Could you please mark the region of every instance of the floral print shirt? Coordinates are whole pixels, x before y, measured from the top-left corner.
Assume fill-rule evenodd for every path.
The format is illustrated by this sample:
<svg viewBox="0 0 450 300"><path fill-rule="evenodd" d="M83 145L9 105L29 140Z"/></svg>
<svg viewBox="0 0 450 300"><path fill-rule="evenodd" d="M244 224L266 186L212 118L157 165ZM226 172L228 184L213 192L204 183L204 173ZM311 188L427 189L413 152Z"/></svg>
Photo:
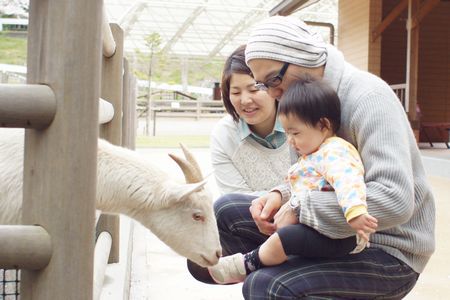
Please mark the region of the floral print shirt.
<svg viewBox="0 0 450 300"><path fill-rule="evenodd" d="M305 190L327 190L334 189L339 203L345 216L347 221L362 214L367 213L366 194L366 186L364 180L364 167L358 152L353 145L341 138L337 137L330 137L324 141L317 151L308 155L301 156L297 162L289 170L288 177L291 187L292 194Z"/></svg>

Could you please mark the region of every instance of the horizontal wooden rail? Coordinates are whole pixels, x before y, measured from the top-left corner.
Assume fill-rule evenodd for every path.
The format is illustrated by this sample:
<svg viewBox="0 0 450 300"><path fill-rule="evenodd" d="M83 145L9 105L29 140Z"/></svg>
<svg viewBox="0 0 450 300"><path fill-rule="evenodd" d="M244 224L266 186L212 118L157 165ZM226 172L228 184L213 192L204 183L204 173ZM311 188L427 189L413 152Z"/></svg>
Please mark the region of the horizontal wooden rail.
<svg viewBox="0 0 450 300"><path fill-rule="evenodd" d="M0 84L0 127L11 127L26 128L43 129L49 126L53 120L56 112L56 103L55 96L51 88L47 85L29 84Z"/></svg>
<svg viewBox="0 0 450 300"><path fill-rule="evenodd" d="M103 56L107 57L107 58L111 57L115 54L116 48L116 44L110 27L107 15L105 9L103 11L102 30L102 34Z"/></svg>
<svg viewBox="0 0 450 300"><path fill-rule="evenodd" d="M0 268L8 269L21 268L19 269L40 270L47 266L50 260L52 253L51 237L44 228L39 226L21 225L0 225Z"/></svg>

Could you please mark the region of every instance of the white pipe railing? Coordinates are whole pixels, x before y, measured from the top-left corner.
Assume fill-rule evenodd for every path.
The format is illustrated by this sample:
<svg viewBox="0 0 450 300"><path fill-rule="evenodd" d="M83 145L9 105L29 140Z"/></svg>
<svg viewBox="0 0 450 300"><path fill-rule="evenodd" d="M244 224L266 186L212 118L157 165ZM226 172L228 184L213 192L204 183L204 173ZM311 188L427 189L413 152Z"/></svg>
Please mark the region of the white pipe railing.
<svg viewBox="0 0 450 300"><path fill-rule="evenodd" d="M114 115L114 109L113 105L109 102L101 98L99 100L99 124L105 124L109 122L113 119Z"/></svg>
<svg viewBox="0 0 450 300"><path fill-rule="evenodd" d="M390 85L391 88L397 96L402 104L403 108L404 108L406 112L408 108L406 105L407 103L406 90L407 84L406 83L402 84L398 84Z"/></svg>
<svg viewBox="0 0 450 300"><path fill-rule="evenodd" d="M93 300L97 300L100 299L101 294L103 286L105 275L106 270L111 249L112 242L112 238L109 232L103 231L105 232L101 232L97 239L94 252L94 279Z"/></svg>

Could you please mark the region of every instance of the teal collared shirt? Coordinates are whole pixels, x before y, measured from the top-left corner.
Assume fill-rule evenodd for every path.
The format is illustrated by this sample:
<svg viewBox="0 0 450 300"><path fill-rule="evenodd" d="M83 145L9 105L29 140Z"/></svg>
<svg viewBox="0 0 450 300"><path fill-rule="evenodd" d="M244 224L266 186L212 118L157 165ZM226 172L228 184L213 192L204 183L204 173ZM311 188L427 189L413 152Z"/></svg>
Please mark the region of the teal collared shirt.
<svg viewBox="0 0 450 300"><path fill-rule="evenodd" d="M286 142L286 137L285 132L280 122L277 117L274 127L271 133L264 138L261 137L251 131L247 123L241 119L239 121L240 131L240 135L241 141L249 137L251 138L263 146L270 149L276 149L282 146Z"/></svg>

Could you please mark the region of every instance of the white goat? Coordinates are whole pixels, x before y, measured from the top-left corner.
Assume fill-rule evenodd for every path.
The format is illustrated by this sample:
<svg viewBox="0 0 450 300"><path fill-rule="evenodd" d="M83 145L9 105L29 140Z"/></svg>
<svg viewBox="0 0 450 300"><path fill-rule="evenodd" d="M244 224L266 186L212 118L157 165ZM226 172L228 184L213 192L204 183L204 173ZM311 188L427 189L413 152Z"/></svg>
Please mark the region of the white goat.
<svg viewBox="0 0 450 300"><path fill-rule="evenodd" d="M191 154L182 146L186 160L170 154L183 170L187 184L177 183L165 173L137 153L111 144L103 140L99 140L98 147L97 192L96 206L100 211L124 214L140 222L176 252L202 266L208 266L216 263L221 254L221 250L216 222L212 207L212 196L207 190L197 163ZM0 129L0 224L20 224L21 216L23 167L23 146L24 140L23 129Z"/></svg>

